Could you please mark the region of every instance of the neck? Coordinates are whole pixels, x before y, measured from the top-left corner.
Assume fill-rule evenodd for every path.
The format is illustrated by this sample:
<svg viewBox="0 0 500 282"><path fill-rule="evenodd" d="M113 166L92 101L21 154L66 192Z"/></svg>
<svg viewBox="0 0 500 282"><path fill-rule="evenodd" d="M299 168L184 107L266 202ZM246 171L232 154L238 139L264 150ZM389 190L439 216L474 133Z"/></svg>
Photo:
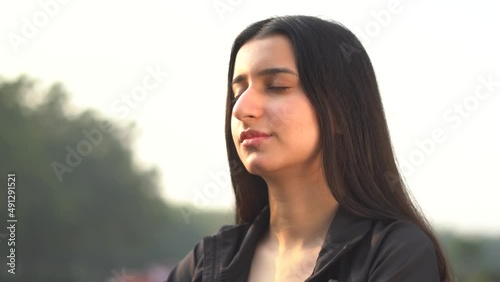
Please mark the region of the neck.
<svg viewBox="0 0 500 282"><path fill-rule="evenodd" d="M307 176L301 175L284 177L280 179L266 179L269 194L270 216L270 224L268 238L269 242L281 251L290 250L300 250L321 247L331 222L338 206L329 189L324 175L321 171Z"/></svg>

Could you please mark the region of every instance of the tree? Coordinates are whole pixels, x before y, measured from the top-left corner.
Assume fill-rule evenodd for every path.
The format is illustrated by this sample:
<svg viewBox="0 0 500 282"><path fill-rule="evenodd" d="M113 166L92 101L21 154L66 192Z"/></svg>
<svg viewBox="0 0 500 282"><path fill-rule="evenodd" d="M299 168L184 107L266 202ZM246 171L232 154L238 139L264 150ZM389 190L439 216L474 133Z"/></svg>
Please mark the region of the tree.
<svg viewBox="0 0 500 282"><path fill-rule="evenodd" d="M55 84L47 90L40 90L32 79L23 76L13 81L0 80L0 171L5 187L8 173L16 173L15 205L16 225L16 276L1 271L0 281L15 278L11 281L103 281L114 269L118 272L125 267L141 267L150 262L168 259L179 259L200 238L207 228L184 223L179 208L165 203L158 195L157 173L156 169L142 169L135 165L130 145L134 136L130 125L121 127L101 117L95 111L86 111L76 114L68 112L68 96L61 84ZM7 193L2 192L0 198L0 222L5 223L7 219ZM7 244L2 243L0 263L5 270L7 260Z"/></svg>

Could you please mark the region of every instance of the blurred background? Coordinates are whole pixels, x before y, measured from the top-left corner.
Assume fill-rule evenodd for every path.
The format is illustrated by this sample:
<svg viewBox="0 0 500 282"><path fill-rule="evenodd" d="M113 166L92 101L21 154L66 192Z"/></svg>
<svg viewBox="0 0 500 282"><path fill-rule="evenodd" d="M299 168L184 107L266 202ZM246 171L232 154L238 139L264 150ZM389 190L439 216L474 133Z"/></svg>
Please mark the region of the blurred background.
<svg viewBox="0 0 500 282"><path fill-rule="evenodd" d="M404 0L348 1L308 1L304 2L227 0L190 1L80 1L72 0L6 1L0 0L0 170L2 182L0 196L0 281L149 282L163 281L171 269L202 237L216 232L222 224L233 224L233 198L224 143L224 113L226 76L231 44L238 33L250 23L275 15L306 14L338 21L353 31L367 49L375 68L398 161L413 195L441 237L459 281L500 281L500 182L499 178L500 140L500 36L499 2L493 1L416 1ZM11 234L8 199L8 173L14 173L16 178L15 201L15 276L9 272Z"/></svg>

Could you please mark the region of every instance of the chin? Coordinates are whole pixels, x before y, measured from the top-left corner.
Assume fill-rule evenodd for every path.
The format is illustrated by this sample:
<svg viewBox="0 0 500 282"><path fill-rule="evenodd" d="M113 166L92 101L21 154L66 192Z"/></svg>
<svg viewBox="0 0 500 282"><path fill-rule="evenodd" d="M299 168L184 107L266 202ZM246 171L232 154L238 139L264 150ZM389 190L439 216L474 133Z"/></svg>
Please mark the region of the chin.
<svg viewBox="0 0 500 282"><path fill-rule="evenodd" d="M251 162L243 163L248 172L254 175L262 176L269 175L278 170L275 166L273 166L268 163L265 164L261 162L256 162L255 161Z"/></svg>
<svg viewBox="0 0 500 282"><path fill-rule="evenodd" d="M262 176L269 175L276 172L280 170L285 163L283 163L282 157L276 154L269 155L269 154L254 153L246 155L242 159L240 155L240 158L244 166L248 172L254 175Z"/></svg>
<svg viewBox="0 0 500 282"><path fill-rule="evenodd" d="M245 167L250 174L257 175L261 176L266 170L263 168L259 166L253 165L249 165L245 164Z"/></svg>
<svg viewBox="0 0 500 282"><path fill-rule="evenodd" d="M263 163L263 162L254 158L251 158L251 160L247 159L248 160L242 161L244 166L248 172L255 175L259 175L266 171L266 167Z"/></svg>

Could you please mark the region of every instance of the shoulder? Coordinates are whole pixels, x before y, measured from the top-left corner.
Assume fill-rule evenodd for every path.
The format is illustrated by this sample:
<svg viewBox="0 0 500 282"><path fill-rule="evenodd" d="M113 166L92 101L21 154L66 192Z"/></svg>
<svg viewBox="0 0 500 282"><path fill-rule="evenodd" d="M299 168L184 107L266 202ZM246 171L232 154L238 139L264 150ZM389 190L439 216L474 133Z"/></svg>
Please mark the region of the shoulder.
<svg viewBox="0 0 500 282"><path fill-rule="evenodd" d="M434 245L431 239L422 229L412 222L406 221L399 220L395 221L375 221L373 228L372 236L375 241L387 247L393 246L395 247L399 246L400 247L404 246L408 248L411 247L417 247L419 248L426 247L434 249Z"/></svg>
<svg viewBox="0 0 500 282"><path fill-rule="evenodd" d="M227 237L237 239L245 234L248 226L242 225L223 225L217 232L200 240L193 248L174 268L170 273L166 281L164 282L182 282L201 281L203 270L206 267L205 258L212 247L213 242L215 242L216 238Z"/></svg>
<svg viewBox="0 0 500 282"><path fill-rule="evenodd" d="M165 282L182 282L201 281L201 276L203 268L204 248L204 244L203 240L198 242L190 252L175 266L169 274Z"/></svg>
<svg viewBox="0 0 500 282"><path fill-rule="evenodd" d="M372 230L370 241L371 249L370 251L372 260L369 272L370 281L439 281L439 274L437 254L435 245L429 236L420 228L416 224L406 221L375 221Z"/></svg>

